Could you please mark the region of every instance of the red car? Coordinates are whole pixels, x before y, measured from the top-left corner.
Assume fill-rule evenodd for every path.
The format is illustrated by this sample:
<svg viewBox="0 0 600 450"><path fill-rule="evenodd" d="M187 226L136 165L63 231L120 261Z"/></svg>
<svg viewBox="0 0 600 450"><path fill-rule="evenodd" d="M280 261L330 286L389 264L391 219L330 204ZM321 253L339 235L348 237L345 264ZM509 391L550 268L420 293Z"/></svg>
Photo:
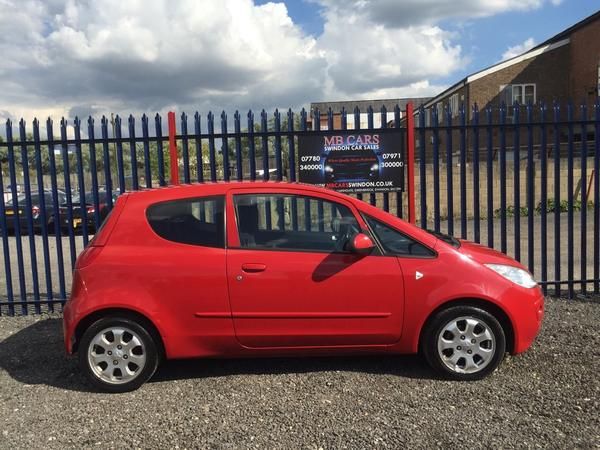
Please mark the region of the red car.
<svg viewBox="0 0 600 450"><path fill-rule="evenodd" d="M481 245L429 233L352 197L307 185L264 182L245 182L189 185L122 194L101 229L77 260L71 296L64 309L64 334L67 353L78 352L81 367L93 384L107 391L120 392L136 389L153 375L161 359L208 357L242 357L382 353L407 354L421 352L434 369L451 378L471 381L488 375L500 364L506 351L516 354L528 349L539 331L543 314L544 297L538 285L521 265L509 257Z"/></svg>

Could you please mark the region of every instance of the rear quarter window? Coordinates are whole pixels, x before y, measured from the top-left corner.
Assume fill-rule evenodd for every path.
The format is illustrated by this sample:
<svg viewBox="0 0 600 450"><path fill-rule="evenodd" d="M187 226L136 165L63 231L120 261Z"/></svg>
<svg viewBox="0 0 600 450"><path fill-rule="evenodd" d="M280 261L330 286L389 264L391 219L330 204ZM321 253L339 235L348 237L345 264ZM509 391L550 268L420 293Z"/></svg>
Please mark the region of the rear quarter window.
<svg viewBox="0 0 600 450"><path fill-rule="evenodd" d="M169 241L185 244L219 248L225 248L224 213L225 197L209 197L177 200L158 203L149 206L146 213L148 223L156 234Z"/></svg>

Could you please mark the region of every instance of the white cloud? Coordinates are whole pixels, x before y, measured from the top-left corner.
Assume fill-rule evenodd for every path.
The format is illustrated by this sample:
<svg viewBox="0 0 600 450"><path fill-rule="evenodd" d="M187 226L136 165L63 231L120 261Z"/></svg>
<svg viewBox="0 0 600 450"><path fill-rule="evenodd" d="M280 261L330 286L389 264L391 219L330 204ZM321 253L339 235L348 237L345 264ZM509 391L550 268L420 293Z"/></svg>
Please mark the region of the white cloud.
<svg viewBox="0 0 600 450"><path fill-rule="evenodd" d="M548 0L448 0L312 0L336 14L345 14L345 11L352 11L359 16L367 17L376 22L391 27L404 27L428 24L435 24L447 19L457 19L461 20L485 17L509 11L524 11L539 8ZM550 0L554 3L558 0Z"/></svg>
<svg viewBox="0 0 600 450"><path fill-rule="evenodd" d="M514 46L509 47L502 55L502 60L506 60L518 56L534 47L536 44L533 38L531 37L523 42Z"/></svg>
<svg viewBox="0 0 600 450"><path fill-rule="evenodd" d="M331 13L327 18L324 32L318 42L325 51L328 64L327 75L333 81L329 94L337 98L369 97L374 92L378 92L380 96L390 97L400 89L406 91L406 87L416 83L425 81L432 77L441 77L449 74L461 65L461 48L452 44L444 31L436 27L422 26L398 29L390 29L363 21L359 33L348 32L359 17L353 15L341 16Z"/></svg>
<svg viewBox="0 0 600 450"><path fill-rule="evenodd" d="M443 0L310 0L319 4L325 31L319 36L308 35L290 17L284 3L254 4L254 0L103 0L0 0L0 53L3 59L0 68L0 106L15 116L72 116L76 113L163 111L168 108L201 112L250 108L299 107L318 100L404 96L436 94L435 78L450 75L464 64L465 58L456 38L439 23L445 19L480 17L510 10L521 10L539 7L545 0L458 0L454 2Z"/></svg>
<svg viewBox="0 0 600 450"><path fill-rule="evenodd" d="M226 107L270 107L281 103L300 104L313 93L321 97L326 61L317 48L315 38L304 34L291 20L284 5L271 3L256 7L251 0L195 1L170 2L166 0L126 1L117 0L78 2L69 0L53 8L42 2L31 0L24 5L20 1L5 1L0 13L0 48L5 62L0 69L0 104L21 111L51 106L60 114L74 105L94 105L99 109L123 111L158 110L174 105L202 109Z"/></svg>

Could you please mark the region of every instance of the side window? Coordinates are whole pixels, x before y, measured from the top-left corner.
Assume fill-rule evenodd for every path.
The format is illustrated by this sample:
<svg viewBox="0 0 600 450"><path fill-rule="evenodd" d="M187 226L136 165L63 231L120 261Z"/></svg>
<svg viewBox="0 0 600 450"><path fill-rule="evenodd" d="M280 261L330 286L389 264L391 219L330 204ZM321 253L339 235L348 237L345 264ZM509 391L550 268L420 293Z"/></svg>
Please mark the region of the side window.
<svg viewBox="0 0 600 450"><path fill-rule="evenodd" d="M381 222L369 216L365 216L366 221L386 253L403 256L428 257L436 255L432 250Z"/></svg>
<svg viewBox="0 0 600 450"><path fill-rule="evenodd" d="M281 195L243 194L234 197L241 248L276 249L296 251L345 252L347 243L352 235L360 231L359 224L349 208L337 203L311 197L291 195Z"/></svg>
<svg viewBox="0 0 600 450"><path fill-rule="evenodd" d="M210 247L225 248L224 221L224 197L207 197L201 198L178 200L158 203L150 206L147 210L147 219L153 230L161 237L170 241L186 244Z"/></svg>

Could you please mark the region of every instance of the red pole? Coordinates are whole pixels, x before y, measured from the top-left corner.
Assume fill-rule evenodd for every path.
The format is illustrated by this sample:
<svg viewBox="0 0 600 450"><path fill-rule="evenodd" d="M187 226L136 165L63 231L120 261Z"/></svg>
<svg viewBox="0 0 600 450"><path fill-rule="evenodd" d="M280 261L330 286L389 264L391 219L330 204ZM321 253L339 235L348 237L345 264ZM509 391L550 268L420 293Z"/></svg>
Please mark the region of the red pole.
<svg viewBox="0 0 600 450"><path fill-rule="evenodd" d="M408 219L411 224L415 224L415 183L414 164L415 154L414 125L413 106L412 102L408 102L406 109L406 113L407 117L406 121L407 127L407 183L408 205Z"/></svg>
<svg viewBox="0 0 600 450"><path fill-rule="evenodd" d="M585 199L586 203L589 198L592 187L592 184L594 180L595 175L595 169L592 169L592 170L589 183L588 186Z"/></svg>
<svg viewBox="0 0 600 450"><path fill-rule="evenodd" d="M178 157L176 141L175 137L176 135L176 126L175 113L171 111L168 114L169 147L170 159L171 184L175 185L179 185L179 178Z"/></svg>

